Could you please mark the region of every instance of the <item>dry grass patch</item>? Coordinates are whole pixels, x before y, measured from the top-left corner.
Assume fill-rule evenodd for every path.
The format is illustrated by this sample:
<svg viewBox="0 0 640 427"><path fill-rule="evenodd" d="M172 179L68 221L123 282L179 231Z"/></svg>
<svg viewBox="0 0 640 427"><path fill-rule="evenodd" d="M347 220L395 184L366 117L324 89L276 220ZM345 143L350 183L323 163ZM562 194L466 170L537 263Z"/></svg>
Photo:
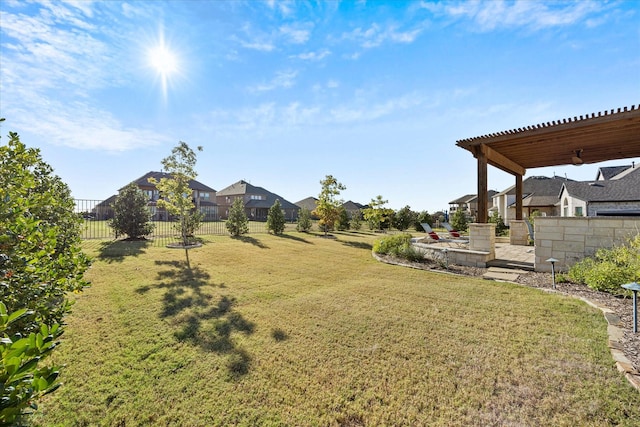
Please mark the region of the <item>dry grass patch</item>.
<svg viewBox="0 0 640 427"><path fill-rule="evenodd" d="M640 418L640 396L616 370L607 347L606 323L599 312L579 301L512 285L409 269L378 263L370 256L374 235L341 233L331 240L308 234L291 233L282 237L260 234L238 239L211 237L202 248L191 250L189 269L182 251L149 246L130 247L121 242L103 250L89 273L93 286L79 297L57 357L68 365L64 373L65 386L41 404L36 425L353 425L631 425Z"/></svg>

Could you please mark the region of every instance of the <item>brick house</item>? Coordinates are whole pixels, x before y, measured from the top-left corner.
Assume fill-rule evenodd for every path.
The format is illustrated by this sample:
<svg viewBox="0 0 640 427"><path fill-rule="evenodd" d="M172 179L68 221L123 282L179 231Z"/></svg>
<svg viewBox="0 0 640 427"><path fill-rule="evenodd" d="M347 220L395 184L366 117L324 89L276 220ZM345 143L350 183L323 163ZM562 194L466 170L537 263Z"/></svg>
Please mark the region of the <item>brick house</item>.
<svg viewBox="0 0 640 427"><path fill-rule="evenodd" d="M245 208L245 212L249 220L262 221L266 221L269 209L273 206L276 200L279 200L287 221L293 221L297 220L298 216L299 207L280 196L261 187L255 186L243 180L241 180L217 192L216 200L222 220L228 218L229 211L234 201L238 198L242 198Z"/></svg>

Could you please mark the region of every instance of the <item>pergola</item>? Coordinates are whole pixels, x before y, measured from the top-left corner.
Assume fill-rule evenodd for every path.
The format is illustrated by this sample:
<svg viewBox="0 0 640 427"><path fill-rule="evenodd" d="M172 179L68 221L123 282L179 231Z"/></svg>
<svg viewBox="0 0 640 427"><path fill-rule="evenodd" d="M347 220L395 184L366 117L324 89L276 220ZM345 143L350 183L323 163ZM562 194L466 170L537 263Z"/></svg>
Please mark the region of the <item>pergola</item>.
<svg viewBox="0 0 640 427"><path fill-rule="evenodd" d="M457 141L456 145L470 151L477 160L478 223L487 223L488 219L487 203L487 165L491 165L515 176L516 184L516 220L522 220L522 179L527 169L559 165L593 163L597 163L609 160L640 157L640 106L595 113L588 115L554 121L512 130Z"/></svg>

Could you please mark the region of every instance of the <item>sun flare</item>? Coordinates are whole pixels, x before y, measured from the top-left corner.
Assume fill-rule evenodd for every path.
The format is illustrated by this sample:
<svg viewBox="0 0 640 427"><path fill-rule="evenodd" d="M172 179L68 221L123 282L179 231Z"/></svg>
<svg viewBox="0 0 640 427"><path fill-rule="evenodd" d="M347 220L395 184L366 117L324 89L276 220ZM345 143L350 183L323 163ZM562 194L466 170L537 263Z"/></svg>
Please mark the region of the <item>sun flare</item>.
<svg viewBox="0 0 640 427"><path fill-rule="evenodd" d="M163 45L159 45L149 51L149 61L151 66L164 78L165 78L177 71L177 59L173 52Z"/></svg>

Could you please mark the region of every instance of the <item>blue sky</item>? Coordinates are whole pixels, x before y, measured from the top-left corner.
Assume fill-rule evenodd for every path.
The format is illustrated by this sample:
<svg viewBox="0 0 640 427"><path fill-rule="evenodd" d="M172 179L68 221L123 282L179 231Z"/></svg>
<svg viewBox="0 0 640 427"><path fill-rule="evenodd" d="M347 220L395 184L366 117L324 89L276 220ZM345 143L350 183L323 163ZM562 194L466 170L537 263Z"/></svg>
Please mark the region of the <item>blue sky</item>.
<svg viewBox="0 0 640 427"><path fill-rule="evenodd" d="M348 188L341 193L343 199L366 203L379 194L389 201L389 207L433 211L448 208L448 201L476 191L476 162L470 154L455 145L457 140L640 103L640 1L559 2L517 1L462 2L372 1L291 2L285 1L156 1L48 2L1 0L0 5L0 116L7 118L0 130L5 142L8 131L17 131L26 145L40 148L44 159L70 187L75 198L103 199L150 170L161 170L161 161L180 140L205 149L198 153L198 180L219 191L242 178L294 202L320 193L320 180L330 173ZM598 166L632 163L630 159L601 164L534 169L525 176L554 174L580 180L594 179ZM501 191L515 182L512 176L490 167L488 187Z"/></svg>

